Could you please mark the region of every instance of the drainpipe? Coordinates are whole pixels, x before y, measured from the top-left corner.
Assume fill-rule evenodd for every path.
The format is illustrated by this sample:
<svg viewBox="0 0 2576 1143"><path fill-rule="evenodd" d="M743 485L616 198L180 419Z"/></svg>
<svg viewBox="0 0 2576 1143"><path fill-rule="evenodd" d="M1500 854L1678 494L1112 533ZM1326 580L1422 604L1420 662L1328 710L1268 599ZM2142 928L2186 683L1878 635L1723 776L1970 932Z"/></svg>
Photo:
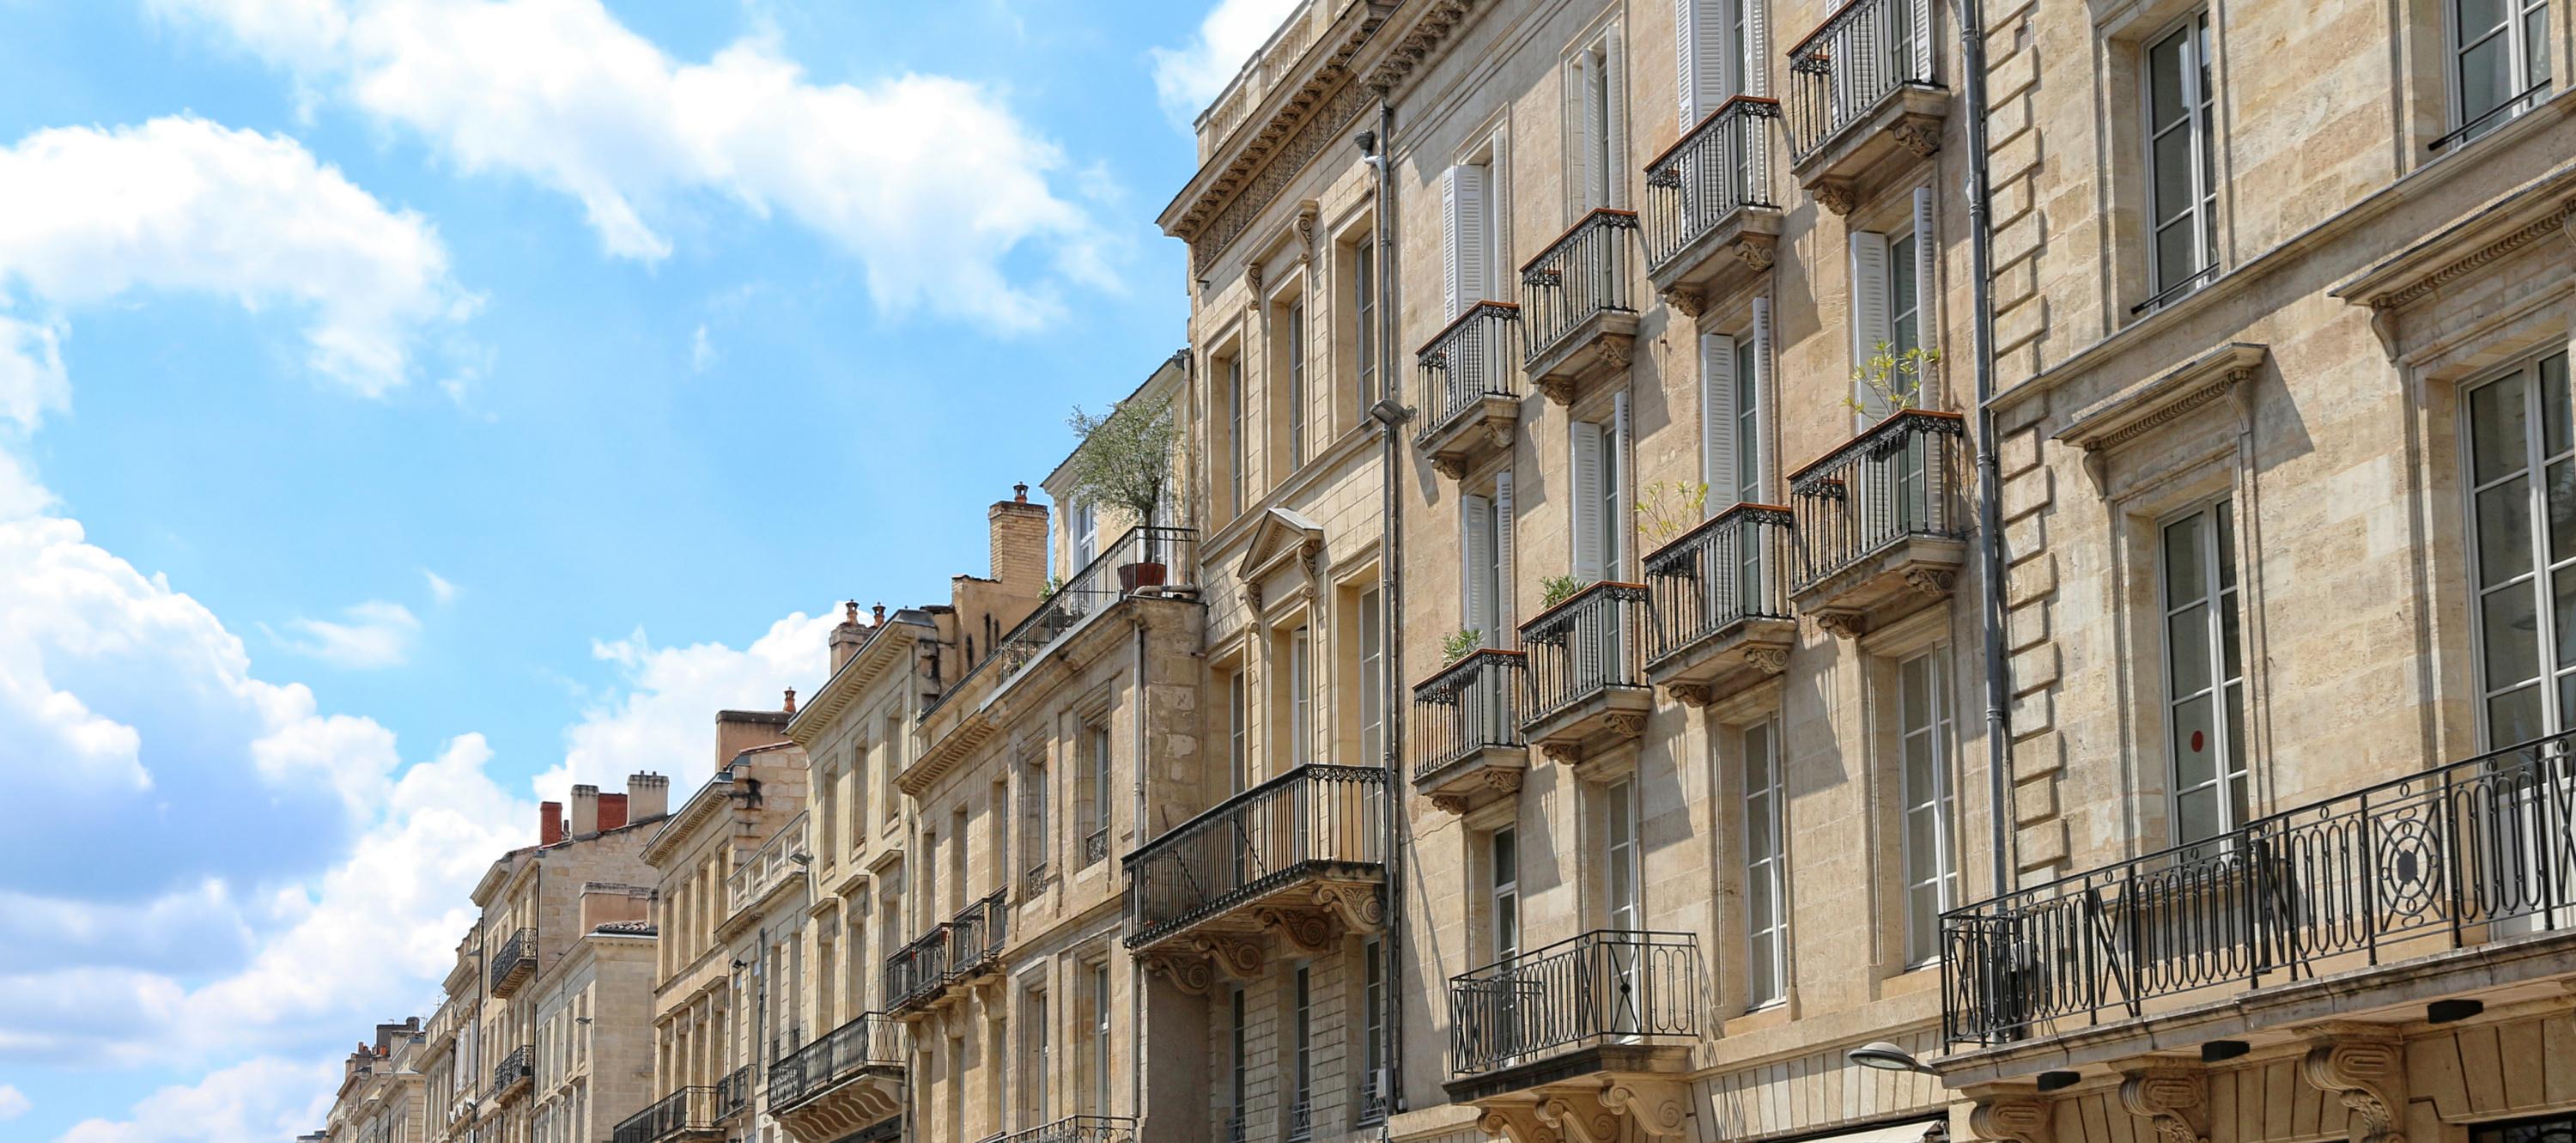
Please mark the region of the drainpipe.
<svg viewBox="0 0 2576 1143"><path fill-rule="evenodd" d="M1977 404L1975 460L1979 500L1980 603L1983 625L1992 895L2003 895L2012 883L2012 782L2009 743L2009 667L2005 651L2004 554L2000 513L2000 482L1993 400L1995 393L1994 314L1992 292L1993 237L1988 182L1986 59L1979 0L1956 0L1963 55L1968 168L1965 187L1969 224L1973 290L1971 344Z"/></svg>
<svg viewBox="0 0 2576 1143"><path fill-rule="evenodd" d="M1368 413L1382 428L1381 651L1383 695L1381 745L1387 822L1383 858L1386 871L1386 930L1380 948L1383 1010L1380 1059L1387 1079L1381 1095L1387 1119L1399 1110L1402 992L1398 985L1402 967L1405 783L1402 771L1403 714L1401 661L1403 600L1401 585L1402 551L1398 481L1404 455L1402 427L1412 414L1392 395L1397 383L1397 259L1394 229L1395 191L1391 168L1393 109L1381 96L1377 129L1353 139L1376 176L1373 224L1376 253L1375 311L1381 395Z"/></svg>

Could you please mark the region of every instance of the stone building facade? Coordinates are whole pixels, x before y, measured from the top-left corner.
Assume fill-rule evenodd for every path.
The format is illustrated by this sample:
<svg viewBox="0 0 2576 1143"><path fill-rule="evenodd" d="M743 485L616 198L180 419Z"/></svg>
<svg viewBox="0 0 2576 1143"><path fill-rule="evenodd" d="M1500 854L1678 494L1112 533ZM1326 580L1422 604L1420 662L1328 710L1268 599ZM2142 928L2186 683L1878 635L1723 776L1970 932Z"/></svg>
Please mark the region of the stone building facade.
<svg viewBox="0 0 2576 1143"><path fill-rule="evenodd" d="M419 1017L412 1017L402 1022L377 1025L371 1041L361 1042L343 1062L344 1073L321 1131L302 1137L312 1143L417 1143L428 1138L426 1079L422 1069L425 1039Z"/></svg>
<svg viewBox="0 0 2576 1143"><path fill-rule="evenodd" d="M656 964L655 935L649 918L650 887L591 882L582 886L576 938L570 951L535 981L536 1006L532 1143L606 1143L615 1126L651 1101L653 1044L650 1034Z"/></svg>

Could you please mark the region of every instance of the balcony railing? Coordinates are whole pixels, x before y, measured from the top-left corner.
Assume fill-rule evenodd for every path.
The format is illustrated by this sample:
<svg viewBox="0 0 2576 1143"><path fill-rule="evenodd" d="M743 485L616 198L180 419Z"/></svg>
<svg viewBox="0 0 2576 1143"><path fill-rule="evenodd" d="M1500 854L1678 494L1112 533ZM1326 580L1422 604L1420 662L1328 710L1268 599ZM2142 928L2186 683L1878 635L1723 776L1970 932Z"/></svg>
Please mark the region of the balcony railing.
<svg viewBox="0 0 2576 1143"><path fill-rule="evenodd" d="M1960 455L1964 447L1964 420L1959 414L1907 409L1895 412L1836 451L1802 468L1790 478L1800 559L1794 590L1801 592L1886 547L1913 537L1957 539L1965 535L1965 509L1960 503Z"/></svg>
<svg viewBox="0 0 2576 1143"><path fill-rule="evenodd" d="M1644 585L1603 580L1584 589L1520 627L1521 639L1526 649L1530 696L1524 727L1533 726L1611 688L1642 688L1647 684L1639 661L1647 625L1644 608L1650 594Z"/></svg>
<svg viewBox="0 0 2576 1143"><path fill-rule="evenodd" d="M534 972L537 955L537 930L523 927L513 933L494 956L488 971L489 991L498 996L505 996Z"/></svg>
<svg viewBox="0 0 2576 1143"><path fill-rule="evenodd" d="M1007 937L1008 889L1002 889L970 904L943 925L950 947L944 983L968 976L989 966L997 959Z"/></svg>
<svg viewBox="0 0 2576 1143"><path fill-rule="evenodd" d="M1748 619L1790 617L1784 572L1790 567L1794 525L1790 509L1748 502L1735 505L1644 558L1643 567L1652 602L1652 622L1646 660L1655 663L1696 645Z"/></svg>
<svg viewBox="0 0 2576 1143"><path fill-rule="evenodd" d="M1270 42L1244 64L1237 76L1201 116L1198 126L1204 140L1202 149L1222 141L1249 116L1266 95L1295 73L1294 69L1316 38L1316 27L1308 6L1301 3L1273 34Z"/></svg>
<svg viewBox="0 0 2576 1143"><path fill-rule="evenodd" d="M716 1132L719 1128L716 1089L711 1086L690 1086L676 1090L641 1111L620 1122L613 1132L612 1143L656 1143L685 1134Z"/></svg>
<svg viewBox="0 0 2576 1143"><path fill-rule="evenodd" d="M495 1065L484 1097L486 1102L496 1099L513 1085L533 1079L533 1046L523 1045L508 1053Z"/></svg>
<svg viewBox="0 0 2576 1143"><path fill-rule="evenodd" d="M1377 871L1384 861L1387 804L1385 772L1378 768L1311 764L1296 768L1231 798L1127 856L1128 912L1134 927L1128 946L1141 946L1306 876Z"/></svg>
<svg viewBox="0 0 2576 1143"><path fill-rule="evenodd" d="M1649 266L1658 271L1692 243L1718 229L1725 220L1745 207L1776 207L1770 157L1782 109L1777 100L1739 95L1726 101L1646 167L1647 199L1643 231Z"/></svg>
<svg viewBox="0 0 2576 1143"><path fill-rule="evenodd" d="M1188 582L1196 536L1194 529L1156 526L1135 526L1061 584L1031 614L995 644L988 654L924 709L920 718L926 719L948 699L967 690L967 684L989 670L999 679L1006 679L1037 658L1093 614L1110 607L1135 588ZM1130 565L1139 566L1139 580L1132 586L1122 582L1122 571Z"/></svg>
<svg viewBox="0 0 2576 1143"><path fill-rule="evenodd" d="M904 1066L904 1049L901 1026L881 1013L871 1012L858 1017L777 1061L769 1070L767 1106L773 1113L788 1109L867 1072Z"/></svg>
<svg viewBox="0 0 2576 1143"><path fill-rule="evenodd" d="M1521 327L1522 307L1508 302L1479 301L1463 312L1416 353L1422 388L1421 405L1424 422L1416 443L1426 443L1491 397L1517 400L1521 396L1519 358L1516 343Z"/></svg>
<svg viewBox="0 0 2576 1143"><path fill-rule="evenodd" d="M1313 1137L1312 1105L1308 1100L1293 1100L1288 1109L1285 1127L1285 1138L1291 1143L1301 1143Z"/></svg>
<svg viewBox="0 0 2576 1143"><path fill-rule="evenodd" d="M2227 985L2247 986L2433 954L2515 932L2576 925L2576 732L2566 732L2253 820L2239 829L1953 910L1943 916L1944 1028L1950 1043L1998 1044L2046 1034L2063 1021L2090 1024L2140 1016L2146 1001Z"/></svg>
<svg viewBox="0 0 2576 1143"><path fill-rule="evenodd" d="M1634 313L1631 252L1639 221L1634 211L1601 208L1593 210L1521 268L1527 326L1526 360L1534 362L1553 351L1592 319L1606 313Z"/></svg>
<svg viewBox="0 0 2576 1143"><path fill-rule="evenodd" d="M902 1010L936 992L948 977L949 936L945 926L937 926L925 935L910 942L888 957L885 967L883 993L890 1010Z"/></svg>
<svg viewBox="0 0 2576 1143"><path fill-rule="evenodd" d="M1416 782L1488 748L1523 746L1521 715L1525 686L1524 653L1485 649L1474 651L1413 688L1413 724L1415 764L1412 776Z"/></svg>
<svg viewBox="0 0 2576 1143"><path fill-rule="evenodd" d="M1452 1068L1460 1076L1492 1072L1562 1051L1618 1040L1695 1039L1703 992L1701 968L1694 938L1687 934L1609 930L1598 930L1455 977L1450 982Z"/></svg>
<svg viewBox="0 0 2576 1143"><path fill-rule="evenodd" d="M1804 160L1853 124L1865 119L1888 96L1907 86L1936 87L1930 0L1850 0L1792 49L1788 114L1794 158Z"/></svg>
<svg viewBox="0 0 2576 1143"><path fill-rule="evenodd" d="M1094 1116L1073 1116L1042 1126L1028 1129L1003 1137L1001 1143L1137 1143L1137 1120L1126 1117Z"/></svg>
<svg viewBox="0 0 2576 1143"><path fill-rule="evenodd" d="M752 905L788 876L804 870L812 858L806 840L808 813L799 813L753 856L728 876L728 904L730 912L738 913Z"/></svg>

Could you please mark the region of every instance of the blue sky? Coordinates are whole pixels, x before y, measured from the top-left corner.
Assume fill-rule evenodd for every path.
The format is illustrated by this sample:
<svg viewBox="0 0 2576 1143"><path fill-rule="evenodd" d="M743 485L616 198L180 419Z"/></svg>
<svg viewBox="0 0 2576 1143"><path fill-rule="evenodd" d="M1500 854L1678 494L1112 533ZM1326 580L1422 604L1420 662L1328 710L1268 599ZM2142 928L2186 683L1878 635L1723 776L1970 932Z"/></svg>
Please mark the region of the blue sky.
<svg viewBox="0 0 2576 1143"><path fill-rule="evenodd" d="M0 1140L274 1139L313 1127L343 1054L378 1019L425 1013L483 862L529 837L539 792L659 768L686 794L710 767L709 714L818 681L834 603L942 599L949 574L984 570L984 505L1048 471L1070 443L1064 412L1127 392L1182 340L1184 252L1151 222L1194 163L1184 123L1285 11L1281 0L611 3L594 0L0 0L0 530L0 763L16 781L0 846Z"/></svg>

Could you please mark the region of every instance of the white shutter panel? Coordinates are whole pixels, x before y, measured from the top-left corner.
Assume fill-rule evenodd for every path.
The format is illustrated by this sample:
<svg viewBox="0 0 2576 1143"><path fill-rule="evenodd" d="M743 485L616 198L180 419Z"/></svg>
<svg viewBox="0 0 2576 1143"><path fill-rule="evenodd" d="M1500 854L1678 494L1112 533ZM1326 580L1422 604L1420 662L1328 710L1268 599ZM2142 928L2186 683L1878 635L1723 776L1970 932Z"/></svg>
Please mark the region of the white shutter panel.
<svg viewBox="0 0 2576 1143"><path fill-rule="evenodd" d="M1704 0L1675 0L1676 88L1678 103L1678 134L1685 134L1705 113L1701 108L1704 90L1702 78L1703 59L1709 54L1700 44L1706 33Z"/></svg>
<svg viewBox="0 0 2576 1143"><path fill-rule="evenodd" d="M1480 165L1464 165L1450 169L1452 185L1449 194L1451 211L1450 248L1451 272L1449 280L1450 306L1448 317L1454 317L1485 298L1490 272L1487 264L1493 248L1489 231L1488 168Z"/></svg>
<svg viewBox="0 0 2576 1143"><path fill-rule="evenodd" d="M1451 167L1442 174L1441 185L1443 224L1444 296L1444 320L1455 317L1462 309L1461 237L1464 232L1466 213L1461 210L1460 189L1464 167Z"/></svg>
<svg viewBox="0 0 2576 1143"><path fill-rule="evenodd" d="M1468 495L1460 497L1461 527L1461 595L1464 626L1486 632L1485 646L1498 646L1491 625L1491 604L1494 588L1489 557L1492 550L1492 503L1487 497Z"/></svg>
<svg viewBox="0 0 2576 1143"><path fill-rule="evenodd" d="M1752 303L1754 349L1753 356L1755 374L1751 382L1756 404L1753 439L1738 439L1738 446L1750 452L1755 461L1751 486L1737 489L1740 499L1768 503L1766 492L1770 469L1763 431L1770 419L1762 411L1763 405L1771 401L1776 390L1772 385L1772 317L1768 297L1757 297Z"/></svg>
<svg viewBox="0 0 2576 1143"><path fill-rule="evenodd" d="M1850 236L1851 256L1851 305L1852 367L1861 369L1890 337L1889 245L1884 234L1857 231ZM1869 385L1855 378L1853 396L1863 404L1865 418L1874 422L1888 414L1887 402Z"/></svg>
<svg viewBox="0 0 2576 1143"><path fill-rule="evenodd" d="M1587 422L1570 423L1570 475L1572 571L1576 579L1595 580L1604 579L1602 497L1604 435L1600 425Z"/></svg>
<svg viewBox="0 0 2576 1143"><path fill-rule="evenodd" d="M1625 194L1629 178L1629 163L1627 141L1626 79L1623 42L1614 36L1605 45L1607 106L1602 122L1605 128L1608 169L1604 175L1602 205L1623 208L1629 204Z"/></svg>
<svg viewBox="0 0 2576 1143"><path fill-rule="evenodd" d="M1937 348L1941 337L1940 328L1935 320L1938 308L1934 303L1937 287L1939 249L1934 238L1934 190L1926 185L1915 190L1913 206L1914 267L1890 269L1896 272L1912 272L1915 276L1915 293L1917 341L1924 346Z"/></svg>
<svg viewBox="0 0 2576 1143"><path fill-rule="evenodd" d="M1736 486L1736 338L1712 334L1700 338L1702 464L1704 481L1708 486L1704 513L1710 517L1736 503L1743 493Z"/></svg>
<svg viewBox="0 0 2576 1143"><path fill-rule="evenodd" d="M1578 112L1580 125L1574 142L1581 154L1582 202L1586 209L1608 205L1606 175L1602 168L1601 155L1606 143L1603 125L1606 119L1605 92L1606 63L1595 60L1588 52L1582 54L1577 69L1580 88L1574 111Z"/></svg>
<svg viewBox="0 0 2576 1143"><path fill-rule="evenodd" d="M1732 65L1742 71L1739 88L1742 93L1755 96L1766 96L1770 93L1767 13L1770 0L1741 0L1744 6L1743 42L1732 46Z"/></svg>
<svg viewBox="0 0 2576 1143"><path fill-rule="evenodd" d="M1603 468L1608 504L1604 526L1605 577L1623 577L1627 566L1626 554L1633 546L1629 538L1636 535L1633 509L1627 496L1629 463L1632 456L1628 391L1622 390L1613 395L1614 415Z"/></svg>
<svg viewBox="0 0 2576 1143"><path fill-rule="evenodd" d="M1913 30L1912 47L1913 78L1928 82L1932 76L1933 37L1931 28L1932 6L1928 0L1898 0L1907 5Z"/></svg>
<svg viewBox="0 0 2576 1143"><path fill-rule="evenodd" d="M1513 567L1514 511L1513 474L1508 468L1497 473L1492 509L1497 571L1492 587L1493 611L1498 630L1492 644L1498 648L1507 644L1502 634L1512 629L1516 617Z"/></svg>

